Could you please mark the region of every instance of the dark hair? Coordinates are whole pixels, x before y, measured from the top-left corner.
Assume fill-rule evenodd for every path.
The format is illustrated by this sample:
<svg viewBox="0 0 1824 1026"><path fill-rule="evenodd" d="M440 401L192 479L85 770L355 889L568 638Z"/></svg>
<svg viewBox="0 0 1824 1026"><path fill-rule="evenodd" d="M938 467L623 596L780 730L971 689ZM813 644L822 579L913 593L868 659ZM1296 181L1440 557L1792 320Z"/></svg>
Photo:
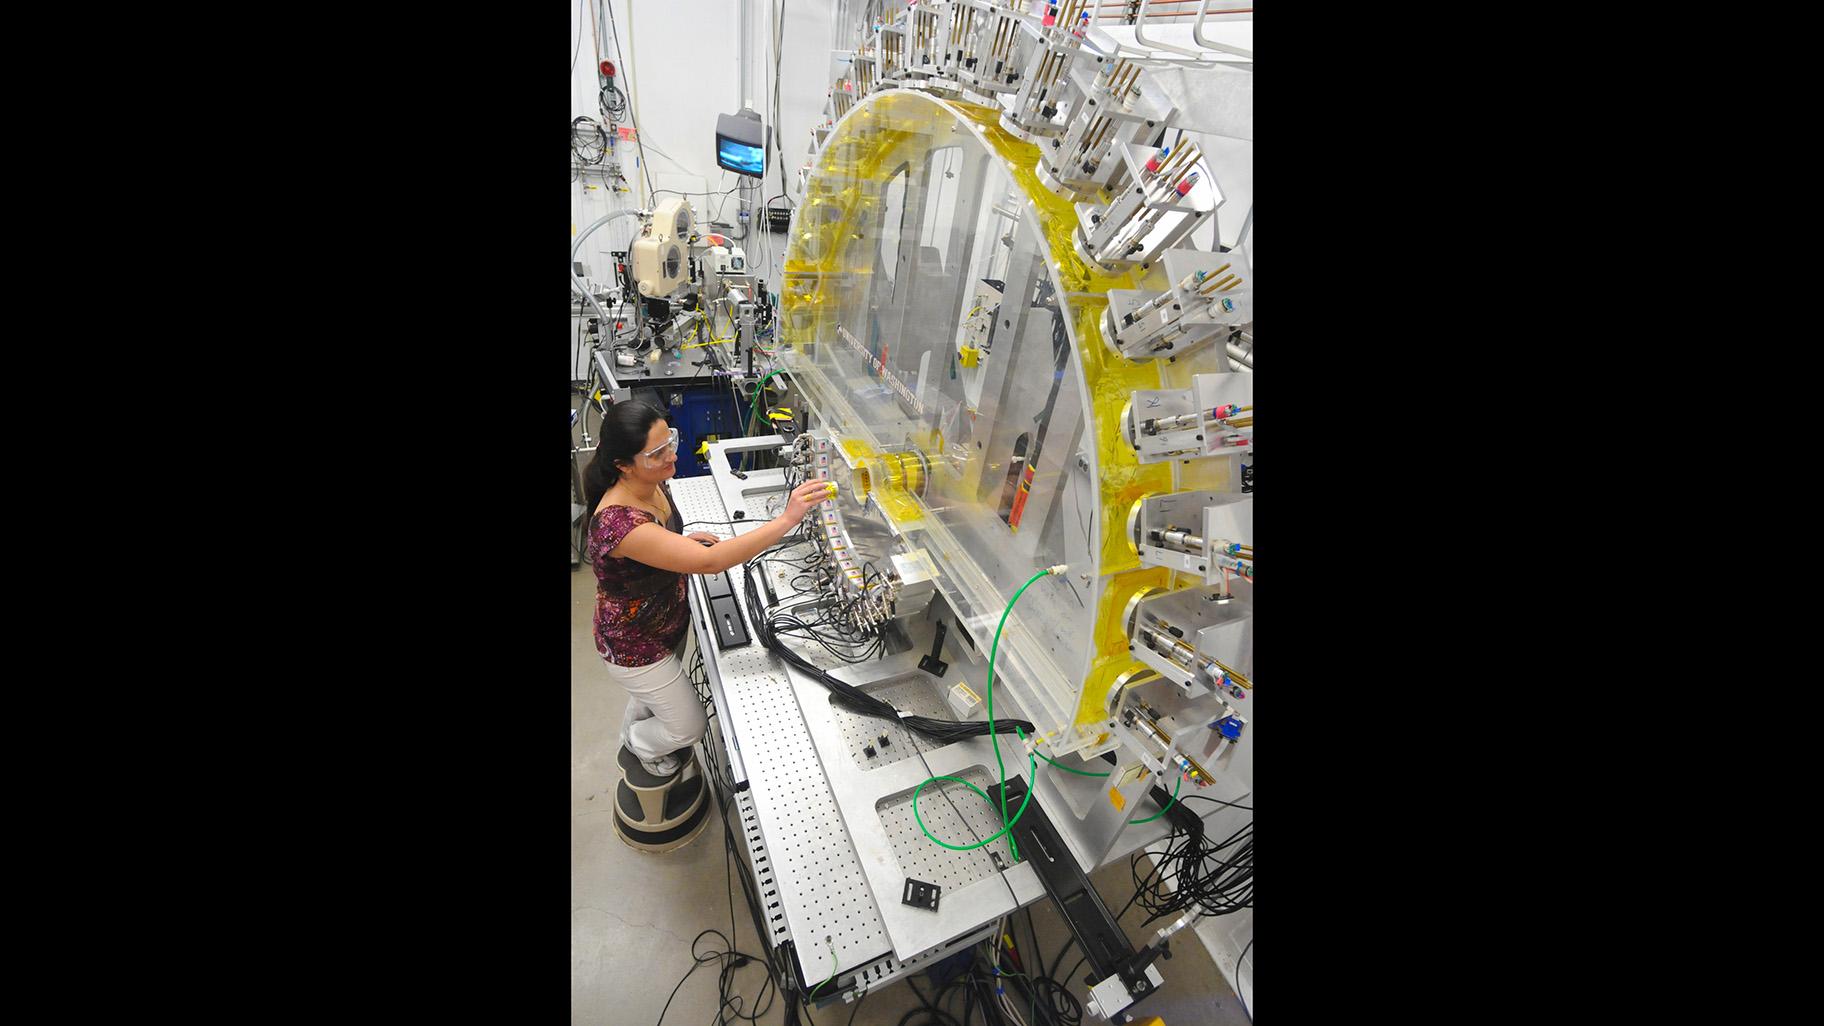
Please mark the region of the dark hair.
<svg viewBox="0 0 1824 1026"><path fill-rule="evenodd" d="M631 401L611 405L604 416L597 449L583 476L586 516L592 516L604 495L620 478L622 471L617 462L631 463L637 454L647 449L646 441L653 423L666 418L662 411L645 402Z"/></svg>

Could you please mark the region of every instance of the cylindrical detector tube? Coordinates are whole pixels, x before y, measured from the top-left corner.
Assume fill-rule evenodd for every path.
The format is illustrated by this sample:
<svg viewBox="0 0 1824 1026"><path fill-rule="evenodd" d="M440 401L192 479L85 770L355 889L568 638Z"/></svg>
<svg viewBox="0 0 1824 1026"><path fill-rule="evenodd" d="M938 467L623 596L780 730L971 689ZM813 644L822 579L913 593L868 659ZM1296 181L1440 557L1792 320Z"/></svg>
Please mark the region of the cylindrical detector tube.
<svg viewBox="0 0 1824 1026"><path fill-rule="evenodd" d="M1151 626L1142 626L1139 631L1141 642L1157 653L1164 656L1187 671L1200 672L1214 681L1221 682L1226 671L1222 664L1206 656L1202 656L1189 644Z"/></svg>
<svg viewBox="0 0 1824 1026"><path fill-rule="evenodd" d="M1143 433L1150 436L1163 432L1193 429L1201 427L1204 422L1203 414L1194 412L1180 415L1152 418L1142 423L1141 428Z"/></svg>
<svg viewBox="0 0 1824 1026"><path fill-rule="evenodd" d="M1169 527L1163 530L1156 530L1151 533L1153 542L1162 547L1193 555L1203 555L1205 548L1205 541L1202 537L1174 527Z"/></svg>
<svg viewBox="0 0 1824 1026"><path fill-rule="evenodd" d="M1166 753L1172 752L1172 738L1158 724L1151 710L1135 703L1139 707L1129 707L1134 714L1134 724L1154 742L1160 744ZM1211 779L1207 771L1186 753L1180 751L1172 761L1185 777L1202 785L1208 783Z"/></svg>

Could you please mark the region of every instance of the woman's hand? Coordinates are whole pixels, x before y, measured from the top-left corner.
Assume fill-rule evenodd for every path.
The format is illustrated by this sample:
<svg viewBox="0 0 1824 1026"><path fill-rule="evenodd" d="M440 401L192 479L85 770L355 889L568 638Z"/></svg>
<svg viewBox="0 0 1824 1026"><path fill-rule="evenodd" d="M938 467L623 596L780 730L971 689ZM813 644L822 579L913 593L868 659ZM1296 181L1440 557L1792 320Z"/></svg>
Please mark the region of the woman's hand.
<svg viewBox="0 0 1824 1026"><path fill-rule="evenodd" d="M785 508L779 519L793 525L799 523L812 507L832 497L833 483L825 481L813 481L800 486L791 493Z"/></svg>
<svg viewBox="0 0 1824 1026"><path fill-rule="evenodd" d="M685 535L686 538L708 545L713 545L722 539L714 535L706 532L690 532Z"/></svg>

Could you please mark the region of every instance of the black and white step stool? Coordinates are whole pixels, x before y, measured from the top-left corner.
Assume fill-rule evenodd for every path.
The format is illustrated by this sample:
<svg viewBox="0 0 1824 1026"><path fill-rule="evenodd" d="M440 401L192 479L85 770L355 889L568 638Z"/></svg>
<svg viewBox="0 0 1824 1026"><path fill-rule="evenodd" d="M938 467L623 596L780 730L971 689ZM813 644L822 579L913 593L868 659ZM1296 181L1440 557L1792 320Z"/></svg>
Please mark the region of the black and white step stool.
<svg viewBox="0 0 1824 1026"><path fill-rule="evenodd" d="M696 764L693 749L680 751L681 765L677 772L663 777L649 773L632 752L623 746L616 757L623 776L617 785L614 823L617 834L631 847L651 853L669 852L690 843L703 829L707 822L706 781Z"/></svg>

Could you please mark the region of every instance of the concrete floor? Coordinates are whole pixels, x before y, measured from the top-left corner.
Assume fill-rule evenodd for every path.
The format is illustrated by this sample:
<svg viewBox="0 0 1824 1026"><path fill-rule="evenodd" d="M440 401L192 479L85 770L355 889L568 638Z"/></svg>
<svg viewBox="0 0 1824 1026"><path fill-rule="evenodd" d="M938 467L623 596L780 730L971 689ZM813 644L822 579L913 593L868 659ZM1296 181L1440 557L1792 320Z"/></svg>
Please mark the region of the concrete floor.
<svg viewBox="0 0 1824 1026"><path fill-rule="evenodd" d="M608 681L593 645L594 576L586 566L572 575L572 1022L578 1024L643 1024L656 1022L672 988L691 966L690 943L699 930L731 928L721 824L716 811L702 834L686 848L654 857L622 844L611 827L616 745L625 693ZM1140 1007L1140 1020L1157 1015L1169 1026L1244 1026L1249 1020L1200 941L1187 934L1174 938L1172 960L1158 963L1167 985ZM847 1023L892 1026L919 1002L903 980L867 995L860 1009L841 1003L809 1014L821 1026ZM714 1021L717 1009L716 964L696 970L665 1012L665 1022L696 1025ZM1045 959L1054 957L1069 935L1049 900L1032 905L1033 921ZM1112 908L1118 908L1132 892L1126 858L1091 873L1091 880ZM737 949L756 955L764 953L735 880L734 927ZM763 966L756 964L736 970L737 988L748 1012L766 976ZM1158 927L1140 929L1141 912L1131 908L1121 922L1130 939L1141 940ZM776 997L761 1026L783 1022L783 1000ZM1080 971L1071 988L1081 1002L1086 997ZM1059 972L1075 964L1081 952L1073 949ZM1086 1013L1084 1026L1096 1021Z"/></svg>

